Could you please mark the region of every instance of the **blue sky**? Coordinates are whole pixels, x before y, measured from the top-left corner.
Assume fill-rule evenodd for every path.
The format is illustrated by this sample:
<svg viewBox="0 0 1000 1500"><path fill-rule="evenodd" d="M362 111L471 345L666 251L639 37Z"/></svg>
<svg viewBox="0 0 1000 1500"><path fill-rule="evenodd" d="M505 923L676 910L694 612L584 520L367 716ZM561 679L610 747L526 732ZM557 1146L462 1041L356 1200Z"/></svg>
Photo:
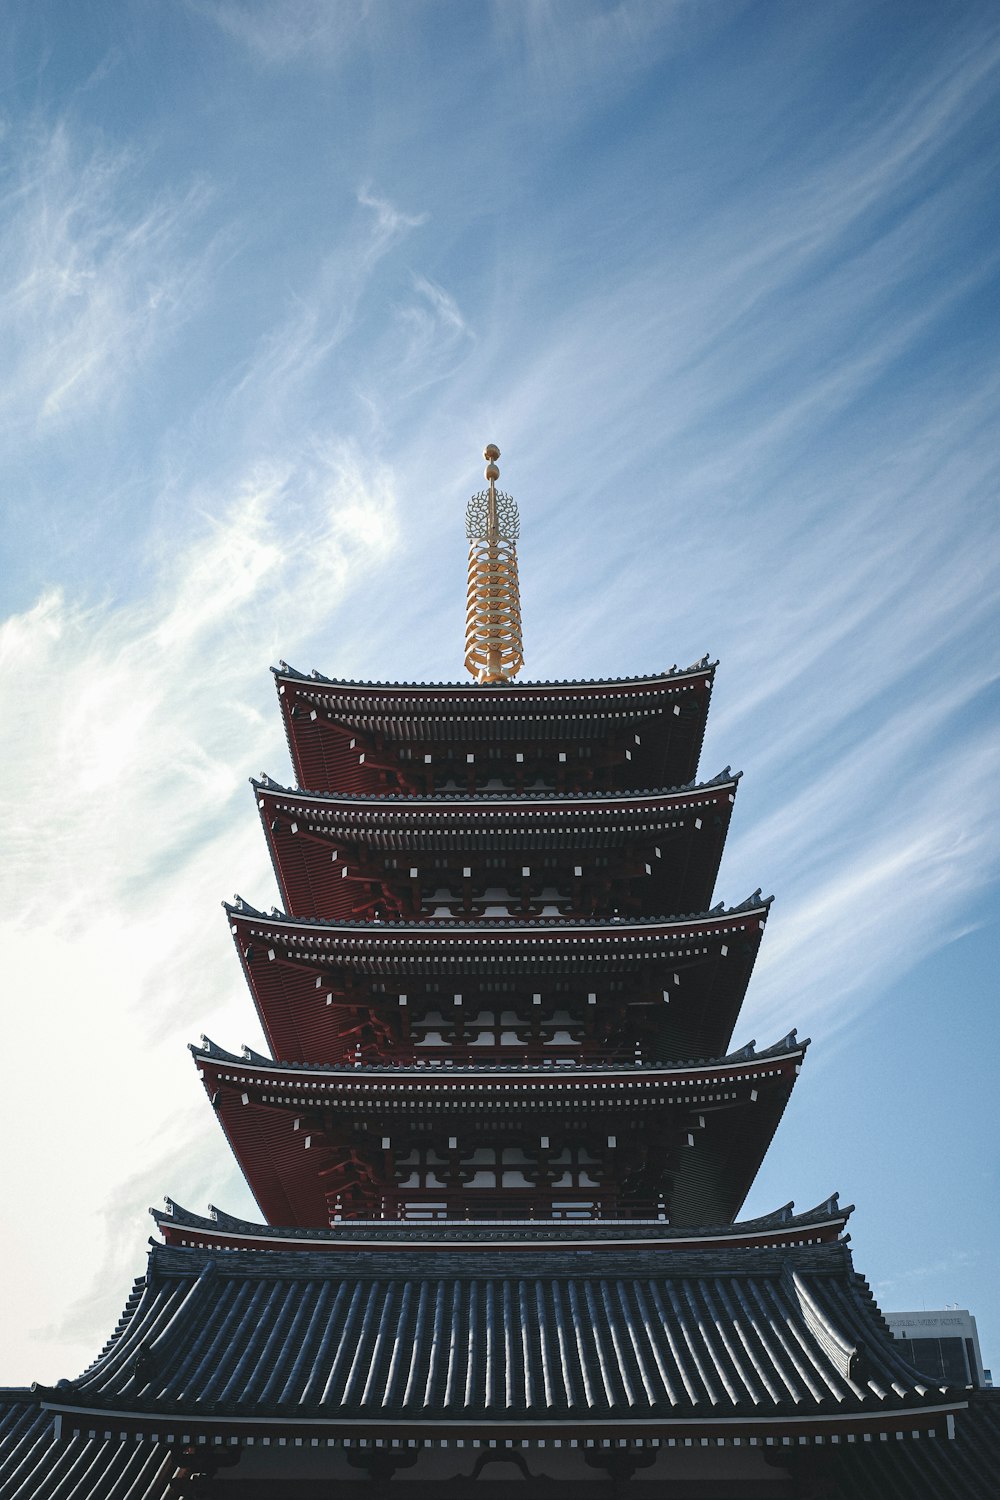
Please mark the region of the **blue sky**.
<svg viewBox="0 0 1000 1500"><path fill-rule="evenodd" d="M205 1031L226 1047L260 1043L218 902L237 890L260 906L277 898L246 777L291 778L268 666L278 660L353 678L456 680L462 669L466 496L480 485L484 442L500 444L502 483L519 500L527 676L640 674L711 654L721 659L702 772L745 771L716 898L736 903L760 885L777 898L736 1041L769 1044L795 1025L814 1047L746 1212L841 1195L855 1204L855 1258L886 1310L959 1303L977 1314L986 1363L1000 1364L997 1090L997 623L999 11L988 3L601 3L263 0L14 0L0 19L0 630L3 766L0 914L7 965L2 1089L3 1381L76 1375L109 1333L143 1260L150 1202L252 1211L184 1045Z"/></svg>

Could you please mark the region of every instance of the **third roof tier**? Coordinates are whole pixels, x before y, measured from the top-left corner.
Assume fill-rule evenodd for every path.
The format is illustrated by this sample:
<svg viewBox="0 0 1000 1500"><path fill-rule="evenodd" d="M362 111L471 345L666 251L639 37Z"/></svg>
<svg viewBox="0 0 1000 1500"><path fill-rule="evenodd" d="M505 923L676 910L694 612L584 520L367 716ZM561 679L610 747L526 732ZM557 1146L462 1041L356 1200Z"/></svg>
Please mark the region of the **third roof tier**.
<svg viewBox="0 0 1000 1500"><path fill-rule="evenodd" d="M224 909L273 1056L287 1062L334 1063L364 1061L417 1062L428 1066L463 1060L559 1065L588 1060L659 1063L722 1055L729 1046L768 914L769 900L756 893L738 906L693 916L649 919L439 919L433 922L332 922L262 913L239 899Z"/></svg>

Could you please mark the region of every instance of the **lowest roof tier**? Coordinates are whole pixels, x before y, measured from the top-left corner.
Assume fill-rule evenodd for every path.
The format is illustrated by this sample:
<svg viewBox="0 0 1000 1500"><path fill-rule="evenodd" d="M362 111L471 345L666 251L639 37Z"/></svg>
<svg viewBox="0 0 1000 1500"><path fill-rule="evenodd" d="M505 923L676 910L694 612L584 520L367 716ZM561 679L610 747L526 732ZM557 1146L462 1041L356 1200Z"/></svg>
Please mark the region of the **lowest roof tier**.
<svg viewBox="0 0 1000 1500"><path fill-rule="evenodd" d="M78 1379L41 1394L71 1432L77 1424L192 1438L261 1433L384 1436L391 1421L393 1437L533 1436L749 1438L793 1433L796 1442L842 1434L941 1430L965 1399L933 1387L900 1357L866 1285L854 1274L847 1247L840 1242L778 1249L695 1250L668 1255L629 1248L592 1252L539 1246L517 1258L481 1247L451 1257L445 1271L435 1251L414 1249L403 1265L396 1254L246 1252L232 1255L156 1246L112 1338L97 1361Z"/></svg>
<svg viewBox="0 0 1000 1500"><path fill-rule="evenodd" d="M798 1075L808 1042L799 1043L794 1032L761 1053L751 1045L728 1057L666 1068L581 1066L558 1069L461 1065L439 1068L287 1065L248 1051L238 1057L206 1040L191 1050L218 1117L265 1218L271 1223L315 1228L352 1218L419 1221L525 1217L582 1221L609 1218L663 1218L678 1226L732 1221L752 1183Z"/></svg>

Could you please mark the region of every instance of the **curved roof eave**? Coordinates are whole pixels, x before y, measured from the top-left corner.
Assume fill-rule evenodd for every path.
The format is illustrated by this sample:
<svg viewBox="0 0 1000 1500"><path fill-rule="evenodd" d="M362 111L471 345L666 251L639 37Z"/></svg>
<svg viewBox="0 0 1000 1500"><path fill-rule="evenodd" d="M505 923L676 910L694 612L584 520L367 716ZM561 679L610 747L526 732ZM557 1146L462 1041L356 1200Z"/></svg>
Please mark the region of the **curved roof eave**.
<svg viewBox="0 0 1000 1500"><path fill-rule="evenodd" d="M283 661L271 669L275 679L351 691L394 693L459 691L464 695L516 694L522 691L539 692L555 689L631 689L653 687L684 677L714 672L719 663L707 654L685 668L674 666L664 672L611 679L578 679L536 680L519 678L514 682L505 682L482 684L471 681L448 681L429 683L416 681L399 683L342 679L327 676L314 669L307 673L302 672Z"/></svg>
<svg viewBox="0 0 1000 1500"><path fill-rule="evenodd" d="M790 1236L807 1229L830 1225L843 1227L854 1211L854 1205L840 1206L837 1192L816 1206L795 1214L792 1201L764 1215L723 1225L689 1226L675 1226L658 1220L608 1219L586 1223L588 1238L595 1231L611 1234L633 1230L637 1236L693 1241L697 1239L737 1239L742 1236L783 1231ZM167 1197L163 1209L150 1207L149 1212L156 1225L269 1239L308 1241L334 1246L380 1231L389 1236L399 1234L399 1226L383 1221L346 1221L328 1229L310 1229L293 1226L275 1226L246 1220L209 1205L208 1216L198 1215ZM446 1221L406 1225L406 1241L417 1244L451 1238L468 1229L471 1243L477 1242L475 1231L486 1231L482 1238L506 1238L506 1230L528 1229L542 1241L549 1231L558 1231L561 1239L580 1234L580 1225L558 1221L527 1220L520 1224L494 1220L479 1223Z"/></svg>
<svg viewBox="0 0 1000 1500"><path fill-rule="evenodd" d="M618 1082L632 1078L645 1084L659 1078L666 1080L695 1073L719 1073L792 1058L802 1059L811 1043L809 1038L799 1042L794 1028L783 1039L759 1051L754 1041L720 1058L678 1061L670 1064L558 1062L545 1069L536 1064L462 1062L443 1066L404 1064L305 1063L276 1061L246 1046L240 1054L229 1052L204 1035L199 1043L187 1044L195 1060L270 1075L342 1077L356 1083L371 1079L399 1078L417 1080L422 1084L454 1081L469 1076L483 1082L494 1076L508 1085L513 1078L528 1083L536 1080L550 1086L555 1082L585 1080L613 1074Z"/></svg>
<svg viewBox="0 0 1000 1500"><path fill-rule="evenodd" d="M562 933L568 936L605 934L616 937L634 934L648 935L652 929L701 926L759 913L766 918L774 896L763 897L759 888L742 902L730 907L722 903L706 912L690 914L668 914L655 918L595 918L509 917L485 918L480 922L470 922L460 918L434 918L415 923L295 917L274 908L268 913L256 908L237 893L232 902L221 903L228 916L244 918L277 926L309 928L354 937L365 935L372 941L396 938L401 941L411 941L416 938L483 936L494 938L499 934L514 931L521 935Z"/></svg>
<svg viewBox="0 0 1000 1500"><path fill-rule="evenodd" d="M680 786L633 792L579 791L559 793L554 791L486 792L471 794L460 792L439 792L429 795L387 792L373 793L307 790L277 782L266 773L248 779L255 792L294 800L299 803L332 806L340 804L375 815L387 812L486 808L495 812L509 807L520 812L568 803L597 808L606 805L612 808L624 803L642 805L713 792L730 785L735 788L743 775L742 771L733 772L729 766L705 781L693 781Z"/></svg>

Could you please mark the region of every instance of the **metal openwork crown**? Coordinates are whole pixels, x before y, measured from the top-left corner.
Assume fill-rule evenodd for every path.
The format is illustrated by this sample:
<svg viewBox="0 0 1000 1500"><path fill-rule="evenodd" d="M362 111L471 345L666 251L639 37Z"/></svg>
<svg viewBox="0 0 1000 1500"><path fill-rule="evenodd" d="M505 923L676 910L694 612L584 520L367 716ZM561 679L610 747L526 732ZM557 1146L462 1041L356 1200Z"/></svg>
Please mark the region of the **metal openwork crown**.
<svg viewBox="0 0 1000 1500"><path fill-rule="evenodd" d="M488 541L490 491L486 490L473 495L467 503L466 512L466 533L469 541ZM514 497L495 489L498 540L516 541L519 536L519 513Z"/></svg>

